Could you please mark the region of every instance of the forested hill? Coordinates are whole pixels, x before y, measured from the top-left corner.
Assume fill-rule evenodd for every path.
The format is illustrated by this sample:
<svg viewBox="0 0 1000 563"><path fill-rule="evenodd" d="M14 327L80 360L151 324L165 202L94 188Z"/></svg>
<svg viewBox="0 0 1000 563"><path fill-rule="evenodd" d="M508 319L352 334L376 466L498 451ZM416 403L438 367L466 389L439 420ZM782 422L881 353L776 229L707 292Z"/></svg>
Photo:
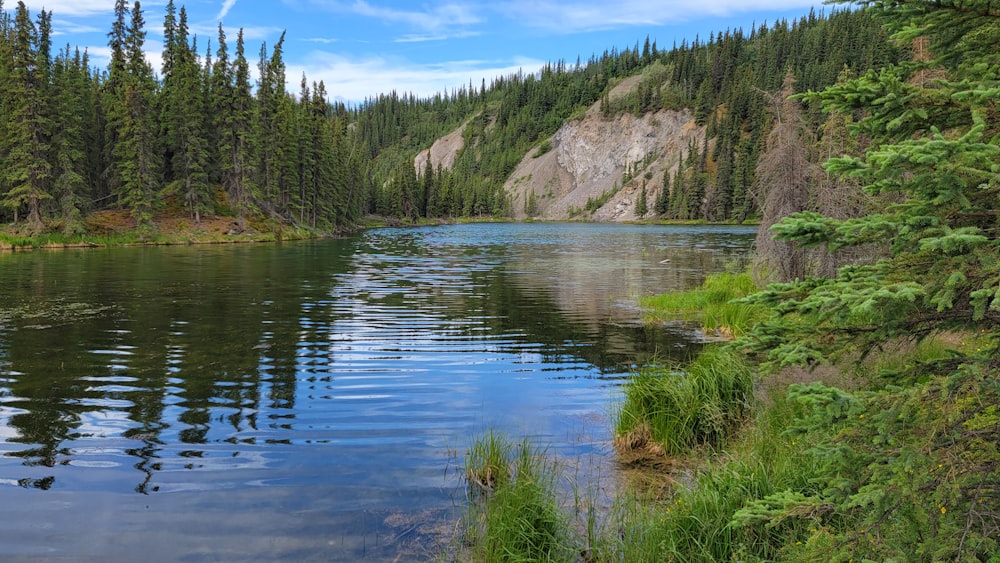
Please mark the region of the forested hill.
<svg viewBox="0 0 1000 563"><path fill-rule="evenodd" d="M156 215L185 213L196 223L206 216L227 215L243 227L259 218L328 231L353 225L369 214L407 218L513 214L513 198L503 186L522 159L550 151L553 134L598 106L601 120L673 110L686 110L701 134L677 155L651 154L624 164L616 187L639 180L645 196L635 216L717 220L747 219L762 214L752 194L782 94L821 89L842 77L881 67L909 55L889 42L881 28L862 12L813 13L749 30L728 30L663 49L648 38L622 50L612 49L583 62L553 62L536 73L522 73L459 87L427 99L391 92L352 107L332 102L324 84L301 76L297 93L287 93L281 40L260 47L252 64L242 34L228 38L222 30L211 41L191 36L184 7L168 1L163 18L163 67L150 68L143 49L148 17L139 2L117 1L108 36L111 58L107 68L93 68L85 51L52 45L52 12L30 13L21 1L11 10L0 1L0 220L27 232L59 230L71 235L87 229L86 216L100 210L125 210L141 232L154 230ZM816 135L812 159L819 160L823 139L841 134L817 108L806 108L801 123ZM415 167L416 155L450 132L459 141L447 165L428 157ZM613 97L612 89L630 76L635 86ZM584 218L603 203L595 201L577 212ZM256 65L259 78L251 82L250 64ZM523 200L519 212L531 211Z"/></svg>

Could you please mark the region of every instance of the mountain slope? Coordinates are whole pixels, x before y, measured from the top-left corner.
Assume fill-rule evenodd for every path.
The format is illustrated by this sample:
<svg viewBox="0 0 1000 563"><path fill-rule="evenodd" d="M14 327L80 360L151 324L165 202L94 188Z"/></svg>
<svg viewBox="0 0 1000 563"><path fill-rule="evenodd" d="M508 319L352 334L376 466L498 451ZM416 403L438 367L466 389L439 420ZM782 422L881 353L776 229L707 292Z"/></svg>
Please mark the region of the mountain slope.
<svg viewBox="0 0 1000 563"><path fill-rule="evenodd" d="M516 220L532 217L550 220L560 220L576 218L603 221L636 220L636 203L645 182L649 201L662 189L663 170L676 166L682 151L692 142L701 144L706 128L697 125L691 111L660 110L637 116L628 112L610 117L603 114L599 102L588 109L583 119L566 123L548 142L552 149L539 156L535 150L525 156L504 187L512 203L511 212ZM638 84L638 77L632 77L618 85L611 93L612 98L625 95ZM595 203L603 199L604 203L598 207Z"/></svg>

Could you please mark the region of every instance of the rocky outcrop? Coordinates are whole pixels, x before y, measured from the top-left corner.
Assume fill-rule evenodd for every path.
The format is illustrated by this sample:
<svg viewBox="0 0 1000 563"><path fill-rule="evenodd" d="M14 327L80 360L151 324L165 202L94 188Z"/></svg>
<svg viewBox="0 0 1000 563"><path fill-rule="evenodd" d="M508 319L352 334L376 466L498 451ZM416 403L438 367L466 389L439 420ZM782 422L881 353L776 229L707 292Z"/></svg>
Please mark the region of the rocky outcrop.
<svg viewBox="0 0 1000 563"><path fill-rule="evenodd" d="M662 189L663 172L669 169L673 175L681 156L693 140L700 147L705 133L704 128L696 124L691 112L662 110L638 117L628 113L606 118L597 103L587 110L583 118L569 122L547 140L526 155L504 186L511 202L511 211L515 219L536 218L550 220L628 221L637 219L636 204L645 183L650 217L656 196ZM420 152L413 162L418 174L423 174L428 157L433 168L450 169L464 146L464 124L453 132L437 140L430 149ZM638 84L639 76L625 80L608 94L611 99L625 95ZM593 204L588 207L588 202L603 201L599 208Z"/></svg>
<svg viewBox="0 0 1000 563"><path fill-rule="evenodd" d="M653 202L661 189L664 169L675 169L681 154L692 140L701 145L705 129L697 125L690 112L663 110L637 117L629 113L607 118L600 112L600 104L596 104L588 110L583 118L566 124L547 142L550 150L541 155L537 149L527 154L505 185L512 202L512 214L519 219L532 217L550 220L574 219L605 221L625 221L637 219L635 208L644 182L651 216ZM587 211L588 200L596 201L607 199L603 206ZM634 84L626 81L611 94L620 95Z"/></svg>
<svg viewBox="0 0 1000 563"><path fill-rule="evenodd" d="M445 170L450 169L453 165L458 154L464 147L464 141L463 132L467 123L467 121L454 131L434 142L430 149L421 151L415 158L414 165L418 175L423 173L426 167L427 160L429 157L433 169L436 170L440 167Z"/></svg>

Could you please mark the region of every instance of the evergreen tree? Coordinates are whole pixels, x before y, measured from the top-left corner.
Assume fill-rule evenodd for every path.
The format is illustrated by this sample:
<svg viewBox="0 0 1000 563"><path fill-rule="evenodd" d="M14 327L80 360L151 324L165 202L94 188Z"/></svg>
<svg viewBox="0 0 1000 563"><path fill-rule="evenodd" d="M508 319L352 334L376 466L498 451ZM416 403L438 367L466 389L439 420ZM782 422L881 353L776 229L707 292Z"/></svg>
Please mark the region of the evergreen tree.
<svg viewBox="0 0 1000 563"><path fill-rule="evenodd" d="M52 197L48 190L51 182L52 171L49 161L49 147L46 133L50 126L44 105L46 95L39 71L37 56L37 32L24 2L18 2L14 23L11 54L10 82L8 89L11 110L7 127L7 151L3 173L5 183L8 187L0 204L13 210L16 221L20 208L26 208L28 227L34 232L43 231L42 202Z"/></svg>
<svg viewBox="0 0 1000 563"><path fill-rule="evenodd" d="M131 20L125 39L125 75L121 88L123 98L116 143L113 152L120 182L119 197L121 202L131 213L140 232L153 230L152 216L158 202L156 197L162 178L160 170L152 105L156 87L152 71L144 56L143 47L145 38L144 23L140 2L136 1L131 10Z"/></svg>
<svg viewBox="0 0 1000 563"><path fill-rule="evenodd" d="M643 218L648 212L648 201L647 203L648 196L646 184L644 181L641 186L641 190L635 205L635 213L638 218Z"/></svg>
<svg viewBox="0 0 1000 563"><path fill-rule="evenodd" d="M0 0L0 169L5 169L10 147L10 138L9 129L11 125L10 117L13 111L12 71L11 64L12 60L11 51L12 42L9 33L11 28L9 15L3 8L3 0ZM4 197L8 190L8 182L5 174L0 174L0 198ZM0 217L5 217L2 206L0 208Z"/></svg>
<svg viewBox="0 0 1000 563"><path fill-rule="evenodd" d="M55 114L59 124L52 137L53 161L53 194L58 200L59 209L63 222L63 232L68 235L81 234L84 230L81 211L88 190L88 170L87 155L85 151L84 130L87 124L87 108L89 104L90 86L87 79L87 72L78 49L71 58L68 44L57 59L54 69L54 88L59 94L55 99L56 103Z"/></svg>
<svg viewBox="0 0 1000 563"><path fill-rule="evenodd" d="M212 195L208 180L208 151L205 132L203 128L205 110L203 102L200 67L193 47L188 45L188 31L186 9L181 7L175 29L169 29L173 22L168 18L165 27L165 36L170 35L172 43L167 45L164 60L163 114L162 119L166 129L167 154L170 161L165 178L171 180L167 185L167 193L180 195L195 222L200 223L201 217L212 210Z"/></svg>
<svg viewBox="0 0 1000 563"><path fill-rule="evenodd" d="M870 194L890 196L892 203L862 218L835 219L812 212L799 213L771 229L780 239L835 249L885 243L887 252L874 263L840 267L836 277L775 284L752 299L773 308L779 317L756 328L743 344L762 353L772 366L863 360L868 352L940 334L964 340L940 360L907 359L902 366L886 368L860 391L846 392L815 384L795 389L806 413L799 425L803 430L833 436L812 448L820 472L811 479L808 491L785 491L743 511L768 527L808 525L811 532L789 556L802 560L988 560L1000 551L1000 514L995 497L1000 487L1000 386L1000 240L997 228L997 195L1000 191L1000 121L997 117L996 94L1000 89L1000 61L995 54L1000 32L995 4L985 0L962 2L872 0L863 2L903 42L926 36L932 57L868 73L808 98L838 112L867 112L854 128L872 141L863 157L836 157L825 166L828 171L862 181ZM803 507L823 505L825 514L810 513Z"/></svg>
<svg viewBox="0 0 1000 563"><path fill-rule="evenodd" d="M251 91L249 65L245 56L243 29L238 32L235 58L230 66L229 62L225 34L220 23L219 30L219 42L213 75L213 109L215 113L215 125L219 132L221 161L220 166L222 184L235 211L240 229L246 229L246 218L253 212L254 182L251 167L254 157L253 116L253 99Z"/></svg>
<svg viewBox="0 0 1000 563"><path fill-rule="evenodd" d="M653 209L655 214L662 216L666 214L669 210L670 190L671 192L669 168L664 170L662 180L662 189L659 191L654 203Z"/></svg>

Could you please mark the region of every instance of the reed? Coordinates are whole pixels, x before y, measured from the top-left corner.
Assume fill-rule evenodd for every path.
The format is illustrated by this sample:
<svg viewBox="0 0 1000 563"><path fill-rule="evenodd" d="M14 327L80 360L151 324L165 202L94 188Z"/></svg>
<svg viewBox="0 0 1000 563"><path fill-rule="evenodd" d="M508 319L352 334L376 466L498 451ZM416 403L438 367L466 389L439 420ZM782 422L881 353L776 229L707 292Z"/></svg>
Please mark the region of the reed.
<svg viewBox="0 0 1000 563"><path fill-rule="evenodd" d="M773 406L761 412L754 422L732 443L726 455L716 458L696 473L688 484L674 488L673 494L658 503L633 495L623 495L615 508L619 533L601 542L597 560L632 561L682 561L777 560L786 558L785 549L808 537L808 519L791 520L784 526L743 525L734 518L739 511L754 502L785 491L801 493L812 492L810 479L819 471L814 457L805 455L809 445L786 433L787 422L795 418L797 406L780 398Z"/></svg>

